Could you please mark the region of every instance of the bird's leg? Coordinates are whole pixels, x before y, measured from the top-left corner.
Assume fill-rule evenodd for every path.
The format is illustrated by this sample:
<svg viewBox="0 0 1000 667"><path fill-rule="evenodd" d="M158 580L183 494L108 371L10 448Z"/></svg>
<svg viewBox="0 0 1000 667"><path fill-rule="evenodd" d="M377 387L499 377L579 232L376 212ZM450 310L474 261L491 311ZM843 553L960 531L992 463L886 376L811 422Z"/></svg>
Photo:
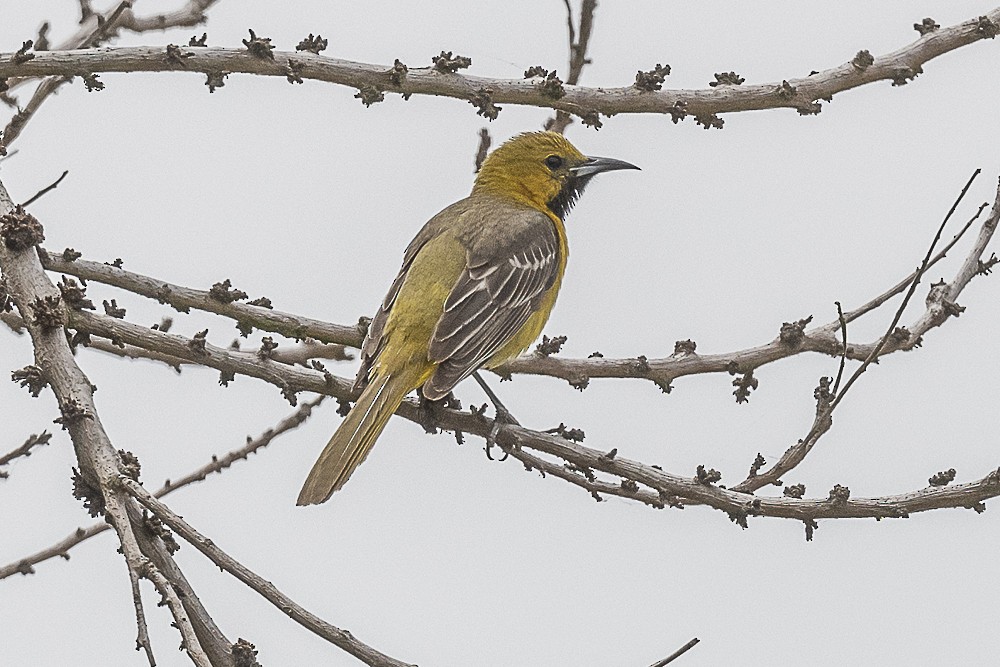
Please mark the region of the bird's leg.
<svg viewBox="0 0 1000 667"><path fill-rule="evenodd" d="M477 370L472 375L481 387L493 404L495 409L495 416L493 426L489 434L486 439L486 453L488 458L492 461L491 448L495 443L501 428L505 425L520 425L510 412L504 405L482 377ZM505 452L500 461L504 461L509 455Z"/></svg>

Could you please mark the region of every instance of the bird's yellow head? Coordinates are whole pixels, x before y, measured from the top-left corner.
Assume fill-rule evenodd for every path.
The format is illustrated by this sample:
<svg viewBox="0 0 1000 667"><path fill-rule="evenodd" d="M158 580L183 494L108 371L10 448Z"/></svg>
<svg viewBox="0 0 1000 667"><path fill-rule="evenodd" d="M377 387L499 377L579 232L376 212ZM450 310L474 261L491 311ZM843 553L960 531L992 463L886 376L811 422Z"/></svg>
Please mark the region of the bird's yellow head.
<svg viewBox="0 0 1000 667"><path fill-rule="evenodd" d="M559 217L564 218L591 178L598 173L619 169L639 169L633 165L619 160L585 156L560 134L552 132L523 133L504 143L486 158L475 181L473 192L512 197L539 209L549 209Z"/></svg>

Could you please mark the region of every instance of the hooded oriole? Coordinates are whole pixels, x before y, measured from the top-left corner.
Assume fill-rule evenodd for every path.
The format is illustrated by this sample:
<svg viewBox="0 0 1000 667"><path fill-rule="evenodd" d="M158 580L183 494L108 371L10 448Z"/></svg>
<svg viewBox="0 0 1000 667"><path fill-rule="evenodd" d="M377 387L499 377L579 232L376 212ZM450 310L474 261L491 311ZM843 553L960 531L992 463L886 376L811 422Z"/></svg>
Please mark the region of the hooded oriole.
<svg viewBox="0 0 1000 667"><path fill-rule="evenodd" d="M479 368L492 368L522 353L539 336L555 302L569 253L563 220L591 178L602 171L638 168L620 160L585 156L559 133L523 133L500 146L483 162L470 196L449 206L428 221L406 249L401 267L370 327L362 347L356 387L365 389L312 468L298 497L298 505L319 504L340 489L367 454L404 397L418 387L428 400L438 400Z"/></svg>

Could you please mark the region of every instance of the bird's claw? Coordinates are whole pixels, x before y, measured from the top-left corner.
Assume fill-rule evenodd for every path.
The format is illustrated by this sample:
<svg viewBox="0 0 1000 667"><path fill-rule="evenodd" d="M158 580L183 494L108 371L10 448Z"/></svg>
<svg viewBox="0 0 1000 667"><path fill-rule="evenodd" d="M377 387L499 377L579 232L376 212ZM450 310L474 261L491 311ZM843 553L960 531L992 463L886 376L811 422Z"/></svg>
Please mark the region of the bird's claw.
<svg viewBox="0 0 1000 667"><path fill-rule="evenodd" d="M493 424L490 432L487 436L485 449L486 455L489 460L495 460L492 455L491 450L493 446L497 444L497 438L501 430L504 426L511 425L520 426L519 422L516 420L510 412L501 406L497 406ZM503 456L498 460L501 462L505 461L509 455L508 451L504 451Z"/></svg>

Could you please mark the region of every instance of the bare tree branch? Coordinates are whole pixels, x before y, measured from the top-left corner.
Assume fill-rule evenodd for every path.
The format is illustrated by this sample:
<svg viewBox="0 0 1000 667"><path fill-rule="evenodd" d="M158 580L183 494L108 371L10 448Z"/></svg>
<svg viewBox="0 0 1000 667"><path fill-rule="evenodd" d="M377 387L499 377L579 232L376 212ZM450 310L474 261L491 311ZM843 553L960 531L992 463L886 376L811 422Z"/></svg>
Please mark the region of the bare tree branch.
<svg viewBox="0 0 1000 667"><path fill-rule="evenodd" d="M128 11L120 24L121 28L137 33L142 33L152 31L161 31L176 27L192 27L202 24L207 20L206 11L219 0L188 0L183 7L174 11L145 16L136 16L133 11Z"/></svg>
<svg viewBox="0 0 1000 667"><path fill-rule="evenodd" d="M110 529L110 525L105 522L96 522L85 528L80 527L67 537L46 548L19 559L0 568L0 580L7 578L16 574L28 575L35 573L34 566L40 563L57 557L69 560L69 549L94 536Z"/></svg>
<svg viewBox="0 0 1000 667"><path fill-rule="evenodd" d="M626 480L625 491L635 488L628 480L652 488L668 504L679 498L708 505L736 516L769 516L799 519L866 517L897 517L920 511L948 507L971 507L1000 493L1000 481L994 473L976 482L941 489L932 488L895 496L844 500L785 498L758 498L736 489L725 489L707 484L697 478L668 473L648 465L615 457L561 438L523 428L504 425L497 439L497 443L512 453L519 448L526 448L558 458L577 470L598 470ZM196 352L184 337L160 332L89 312L74 312L71 326L79 326L97 335L118 337L132 344L153 345L179 357L200 358L205 365L257 377L283 388L289 387L326 394L345 400L353 399L353 385L349 380L307 369L276 364L247 353L229 351L206 344L204 352ZM476 412L462 412L442 408L436 412L439 426L449 430L486 437L492 431L493 421ZM398 414L416 423L427 424L427 415L416 399L407 399L400 407ZM753 485L757 489L767 484L763 476L754 478ZM825 430L814 426L813 444ZM592 491L599 488L579 482L582 487ZM798 451L794 445L785 456L792 456ZM525 459L533 467L552 471Z"/></svg>
<svg viewBox="0 0 1000 667"><path fill-rule="evenodd" d="M572 14L567 1L567 9L569 14L570 46L569 74L567 78L567 83L574 85L578 84L584 66L590 62L587 53L593 26L594 13L597 6L597 0L582 0L581 4L579 26L577 31L573 31Z"/></svg>
<svg viewBox="0 0 1000 667"><path fill-rule="evenodd" d="M101 15L91 10L89 0L85 3L81 1L81 16L80 25L76 32L58 44L47 49L53 51L65 51L95 46L101 41L115 37L120 29L126 29L138 33L168 29L174 27L187 27L197 25L206 20L205 11L219 0L188 0L182 9L146 17L136 17L128 4L135 5L135 0L130 3L121 3ZM27 78L9 82L11 89L27 81ZM116 12L118 19L111 21Z"/></svg>
<svg viewBox="0 0 1000 667"><path fill-rule="evenodd" d="M919 271L915 270L891 288L868 302L844 315L845 322L849 323L879 307L894 296L902 293L918 275ZM971 227L974 222L979 218L985 208L989 206L989 202L983 202L977 211L953 237L951 241L937 254L931 260L928 264L928 268L934 266L937 262L946 257L948 252L952 249ZM831 327L832 323L825 326Z"/></svg>
<svg viewBox="0 0 1000 667"><path fill-rule="evenodd" d="M38 191L37 193L21 204L22 207L26 207L39 199L50 191L55 189L69 173L68 170L64 170L60 176L52 183Z"/></svg>
<svg viewBox="0 0 1000 667"><path fill-rule="evenodd" d="M857 500L810 500L794 498L747 500L747 493L777 481L779 475L798 464L830 426L829 413L822 404L808 438L792 446L771 470L747 479L732 490L705 491L715 488L698 479L674 475L632 461L622 469L620 459L600 459L604 454L595 450L569 448L562 440L524 429L516 429L517 438L498 441L510 451L525 447L558 457L576 470L598 469L619 476L624 483L619 483L620 492L598 484L596 479L568 480L594 493L602 491L624 496L641 490L636 484L645 484L659 494L664 502L677 498L707 504L735 516L758 515L813 519L855 516L897 516L939 507L970 507L996 494L995 480L991 475L978 482L941 491L935 489L897 496ZM71 326L101 336L152 349L214 367L225 372L246 374L263 379L284 389L316 391L348 400L354 397L350 380L313 370L276 364L259 355L225 350L208 344L142 327L94 313L70 312ZM936 293L957 295L981 266L980 259L996 227L1000 204L996 204L952 286ZM902 340L886 349L913 347L928 328L940 325L953 311L942 305L942 296L929 299L928 311ZM487 436L493 423L481 415L442 411L441 426L447 429ZM426 423L426 414L416 409L415 401L407 401L400 407L400 414L418 423ZM527 465L567 479L566 471L527 457L518 457ZM855 355L871 353L865 346L851 345ZM833 343L829 353L835 354L842 349L830 332ZM655 505L651 498L639 493L637 499ZM603 467L593 465L596 457L607 465ZM839 319L827 327L832 330L839 325ZM641 476L634 476L633 470L641 471Z"/></svg>
<svg viewBox="0 0 1000 667"><path fill-rule="evenodd" d="M281 346L269 352L270 359L281 363L307 365L309 361L321 359L336 361L348 361L354 358L343 344L325 343L307 338L298 343ZM135 360L145 359L162 363L172 368L179 373L184 365L200 365L198 363L164 354L154 349L148 349L103 339L88 340L84 344L87 349L96 350L113 356ZM23 320L15 313L2 313L8 317L0 317L4 323L8 325L11 331L20 335L24 330ZM237 340L230 344L230 349L239 350L239 345Z"/></svg>
<svg viewBox="0 0 1000 667"><path fill-rule="evenodd" d="M583 67L591 61L586 57L593 25L593 17L597 4L597 0L582 0L581 4L579 28L579 34L574 24L572 7L569 0L564 0L567 12L567 17L570 55L569 62L569 73L565 84L578 85ZM546 124L546 129L562 133L572 121L572 117L564 111L559 110Z"/></svg>
<svg viewBox="0 0 1000 667"><path fill-rule="evenodd" d="M245 49L198 47L171 50L160 47L127 47L41 52L25 62L15 62L10 55L0 55L0 77L67 76L105 72L189 71L218 77L223 73L242 73L285 78L312 79L363 89L394 92L404 95L437 95L481 103L485 96L491 102L535 106L565 111L597 124L595 114L650 113L670 114L677 119L690 115L708 127L722 124L710 120L717 114L761 109L790 108L807 115L819 112L821 100L844 91L881 80L902 84L921 73L923 64L936 57L994 35L1000 18L1000 7L982 16L923 34L914 43L882 56L861 60L856 56L848 62L803 78L792 77L779 82L751 85L723 85L695 90L642 90L633 85L619 88L591 88L566 85L563 96L554 96L528 80L509 80L462 75L429 67L408 69L404 78L393 67L330 58L307 52L270 51L270 57L257 57Z"/></svg>
<svg viewBox="0 0 1000 667"><path fill-rule="evenodd" d="M803 352L816 352L839 357L844 349L836 335L841 326L839 318L828 323L805 331L791 343L786 337L780 337L766 344L738 351L710 355L696 354L690 344L680 345L672 357L648 359L644 357L620 359L599 357L575 359L551 355L529 354L508 362L494 369L499 375L524 374L558 377L581 389L593 378L638 378L652 381L665 390L669 390L673 380L689 375L709 373L742 373ZM107 264L79 259L69 261L62 253L42 252L43 265L49 270L121 288L168 304L183 313L193 308L236 319L240 326L250 325L262 330L297 337L307 336L333 343L359 347L364 335L363 327L332 324L291 314L236 302L229 303L213 298L211 292L183 287ZM845 321L851 322L880 306L909 286L916 274L912 273L890 289L861 306L845 314ZM946 246L930 260L928 268L943 259L977 219L987 204L983 204ZM847 351L847 359L863 361L879 342L852 344ZM883 350L882 354L911 349L904 340ZM87 329L85 323L81 330L111 337L107 332L115 327L114 322L104 321L104 333ZM909 341L914 344L926 330L918 330L915 324ZM147 346L150 355L163 355L164 350ZM94 342L107 352L115 353L108 343ZM200 363L197 359L186 357L180 361Z"/></svg>
<svg viewBox="0 0 1000 667"><path fill-rule="evenodd" d="M118 287L169 305L180 312L188 312L192 308L228 317L235 320L241 325L300 339L310 338L329 343L360 347L365 332L363 327L338 325L273 310L267 305L254 305L233 300L229 297L213 296L212 290L197 290L180 286L122 269L112 265L80 259L68 260L62 255L45 251L41 253L46 269Z"/></svg>
<svg viewBox="0 0 1000 667"><path fill-rule="evenodd" d="M123 473L121 457L112 445L98 417L93 401L93 386L75 362L63 330L65 313L59 292L44 273L33 245L14 243L8 235L0 245L0 262L6 281L6 288L20 311L33 342L36 365L59 402L62 424L72 439L80 468L80 481L89 488L89 504L99 512L103 512L117 532L130 575L150 579L171 609L189 655L199 665L226 664L229 647L224 644L208 644L208 636L196 632L190 616L204 613L196 598L182 600L151 559L172 560L161 541L146 541L150 551L144 552L139 543L140 524L134 524L130 509L138 516L138 510L126 494L116 488L116 479ZM22 216L20 223L32 228L22 209L17 212L5 188L0 183L0 211L7 219L13 214Z"/></svg>
<svg viewBox="0 0 1000 667"><path fill-rule="evenodd" d="M848 380L841 391L834 398L829 408L831 412L842 400L852 386L878 356L888 343L901 318L908 303L921 279L928 268L935 249L942 235L947 224L981 171L977 169L964 187L939 227L935 236L921 264L916 271L905 296L888 328L885 333ZM1000 206L1000 190L998 190L996 206ZM960 311L952 309L949 314L958 315ZM983 229L989 229L990 225L988 220ZM947 314L938 322L943 324Z"/></svg>
<svg viewBox="0 0 1000 667"><path fill-rule="evenodd" d="M666 505L679 505L678 498L693 501L724 511L732 517L763 516L804 520L835 518L901 518L917 512L949 507L974 508L983 501L1000 495L1000 469L975 482L945 487L930 487L901 494L871 498L775 498L759 497L699 481L698 476L686 477L666 472L658 468L584 446L566 439L515 426L503 426L497 436L497 444L512 452L518 448L527 448L564 460L580 471L599 471L649 487L660 493ZM494 422L478 414L441 409L439 423L442 428L487 437ZM400 407L399 414L417 423L426 423L426 416L416 400L407 400Z"/></svg>
<svg viewBox="0 0 1000 667"><path fill-rule="evenodd" d="M86 311L74 311L69 314L70 326L80 331L148 349L153 349L169 356L216 369L228 374L236 373L258 378L292 391L313 391L343 398L351 398L353 390L353 380L318 371L276 362L255 352L241 352L215 346L205 342L204 338L191 339L171 333L165 333L128 322Z"/></svg>
<svg viewBox="0 0 1000 667"><path fill-rule="evenodd" d="M23 321L16 313L10 312L0 312L0 319L9 329L13 333L20 336L24 334L25 330L23 325Z"/></svg>
<svg viewBox="0 0 1000 667"><path fill-rule="evenodd" d="M308 361L321 359L337 361L350 360L354 357L344 349L344 345L324 343L308 339L299 343L280 347L271 353L270 360L291 365L306 365ZM89 340L85 345L89 349L93 349L114 356L135 360L143 359L163 363L180 373L184 365L201 365L196 363L132 345L116 344L103 339ZM235 350L235 345L229 346Z"/></svg>
<svg viewBox="0 0 1000 667"><path fill-rule="evenodd" d="M560 377L579 389L585 387L591 378L642 378L651 380L668 392L672 381L683 376L708 373L741 373L804 352L814 352L861 361L869 356L881 339L867 343L853 343L845 350L835 334L842 328L840 316L835 320L810 329L804 329L791 340L786 336L780 336L770 343L734 352L710 355L695 354L690 341L678 341L674 356L658 359L635 358L617 359L600 357L573 359L550 355L529 354L510 361L493 370L502 376L518 373ZM917 276L916 270L878 296L844 315L844 321L849 323L874 310L905 290ZM934 327L920 320L907 329L913 335L882 348L879 354L883 356L893 352L910 350L921 341L920 336ZM984 203L947 245L928 262L928 268L938 263L957 244L989 204ZM987 244L992 236L988 223L982 229L977 244ZM976 267L985 247L971 252L966 261Z"/></svg>
<svg viewBox="0 0 1000 667"><path fill-rule="evenodd" d="M302 626L360 660L375 667L415 667L386 655L358 640L350 633L339 628L312 614L282 593L270 582L264 579L230 556L205 536L201 534L170 509L147 492L140 484L122 475L118 481L129 494L220 568L228 572L255 591Z"/></svg>
<svg viewBox="0 0 1000 667"><path fill-rule="evenodd" d="M994 234L1000 217L1000 183L991 212L981 228L973 246L952 282L933 287L926 301L927 308L924 313L905 333L911 348L919 342L922 335L932 327L940 326L952 315L958 316L961 311L955 301L981 265L981 258ZM778 481L805 458L823 433L830 428L832 411L840 397L844 396L850 384L850 380L839 395L831 398L833 402L818 407L816 420L807 437L788 448L777 463L766 471L748 478L733 488L738 491L751 492ZM910 281L914 286L931 262L925 259L924 264L911 276ZM893 337L894 328L903 310L902 305L897 312L889 334L882 339L888 341ZM875 353L877 348L872 348L868 355Z"/></svg>
<svg viewBox="0 0 1000 667"><path fill-rule="evenodd" d="M36 446L48 444L51 438L51 434L47 431L43 431L39 434L33 434L28 437L23 444L7 453L0 456L0 466L8 465L12 461L17 458L31 456L30 450ZM0 470L0 479L7 477L7 473Z"/></svg>
<svg viewBox="0 0 1000 667"><path fill-rule="evenodd" d="M213 456L210 462L179 478L166 480L160 488L152 493L155 497L161 498L177 490L203 480L213 473L220 473L238 461L247 459L250 455L267 446L277 437L296 428L312 415L312 410L324 400L325 396L320 396L313 400L302 404L296 411L254 439L248 438L246 445L231 451L222 456ZM0 566L0 581L15 574L33 574L35 565L56 557L69 560L68 551L76 545L111 528L106 522L96 522L85 528L81 527L62 540L49 547L24 557L5 566Z"/></svg>
<svg viewBox="0 0 1000 667"><path fill-rule="evenodd" d="M152 493L155 497L160 498L176 490L205 479L210 475L220 473L239 461L248 459L250 455L269 445L275 438L296 428L306 421L312 414L313 409L322 403L326 396L320 395L312 400L304 403L294 412L254 439L247 436L247 443L242 447L231 451L220 457L213 456L211 462L179 478L165 480L161 488Z"/></svg>
<svg viewBox="0 0 1000 667"><path fill-rule="evenodd" d="M699 638L693 638L683 646L669 656L651 665L650 667L664 667L678 658L699 643Z"/></svg>
<svg viewBox="0 0 1000 667"><path fill-rule="evenodd" d="M198 25L206 20L205 11L219 0L188 0L184 7L176 11L148 17L136 17L132 11L133 0L124 0L104 14L93 12L88 1L81 4L81 26L77 33L51 50L62 51L94 47L117 36L122 28L138 33L175 27ZM74 75L93 74L89 72L81 72L63 76L56 76L42 81L35 90L27 105L16 113L3 131L1 148L5 150L20 134L24 126L38 110L43 103L63 84L72 80ZM14 77L7 81L9 92L34 78L30 77Z"/></svg>
<svg viewBox="0 0 1000 667"><path fill-rule="evenodd" d="M41 82L32 95L27 105L16 113L4 129L0 146L0 152L6 152L7 148L16 140L25 125L33 116L47 99L63 84L72 80L72 75L50 77ZM116 30L119 22L125 12L131 5L131 0L124 0L107 14L92 14L95 18L96 26L72 48L85 48L97 45L108 39ZM84 22L89 22L90 15Z"/></svg>
<svg viewBox="0 0 1000 667"><path fill-rule="evenodd" d="M540 459L521 456L522 463L568 480L594 493L606 492L626 496L638 493L637 499L655 506L656 502L638 487L639 483L648 485L665 501L682 497L688 502L703 502L736 516L754 514L800 518L807 515L809 519L845 516L898 516L913 511L950 506L972 506L995 494L991 477L945 492L918 492L905 496L847 502L839 497L834 505L816 510L815 504L829 501L792 498L767 500L774 505L736 499L777 480L779 475L798 464L830 426L829 412L821 405L809 437L790 448L772 470L747 479L731 491L735 496L705 498L706 480L673 475L666 484L662 472L648 466L642 469L649 482L611 469L597 468L622 477L620 484L608 486L586 474L583 481L570 479L566 469L544 464ZM242 373L264 379L288 391L311 390L349 400L353 397L351 381L327 373L276 364L265 356L225 350L212 346L201 340L188 339L87 312L70 312L71 326L110 339L161 351L167 354L217 368L227 373ZM972 253L967 257L953 286L938 286L929 301L928 311L893 349L904 349L918 344L920 335L930 327L939 325L951 314L958 314L953 304L949 309L936 294L956 294L982 266L981 257L995 229L999 203L982 227ZM516 444L557 456L570 465L569 473L590 469L592 449L583 452L552 447L552 437L522 429ZM446 428L485 436L490 431L483 426L488 420L476 413L476 424L470 428L467 414L446 412L441 425ZM412 412L413 402L406 402L400 409L401 415L426 424L426 414ZM871 353L854 344L851 349L855 355ZM831 355L843 349L834 338ZM831 330L840 324L839 319L826 327ZM508 451L517 449L508 441Z"/></svg>
<svg viewBox="0 0 1000 667"><path fill-rule="evenodd" d="M156 662L148 632L148 627L146 622L139 581L138 568L129 567L129 576L134 608L138 626L136 644L137 650L142 649L145 653L150 667L156 667ZM197 664L207 661L207 657L202 654L197 659L191 658ZM194 629L190 626L190 634L194 637ZM187 618L182 609L182 615Z"/></svg>

